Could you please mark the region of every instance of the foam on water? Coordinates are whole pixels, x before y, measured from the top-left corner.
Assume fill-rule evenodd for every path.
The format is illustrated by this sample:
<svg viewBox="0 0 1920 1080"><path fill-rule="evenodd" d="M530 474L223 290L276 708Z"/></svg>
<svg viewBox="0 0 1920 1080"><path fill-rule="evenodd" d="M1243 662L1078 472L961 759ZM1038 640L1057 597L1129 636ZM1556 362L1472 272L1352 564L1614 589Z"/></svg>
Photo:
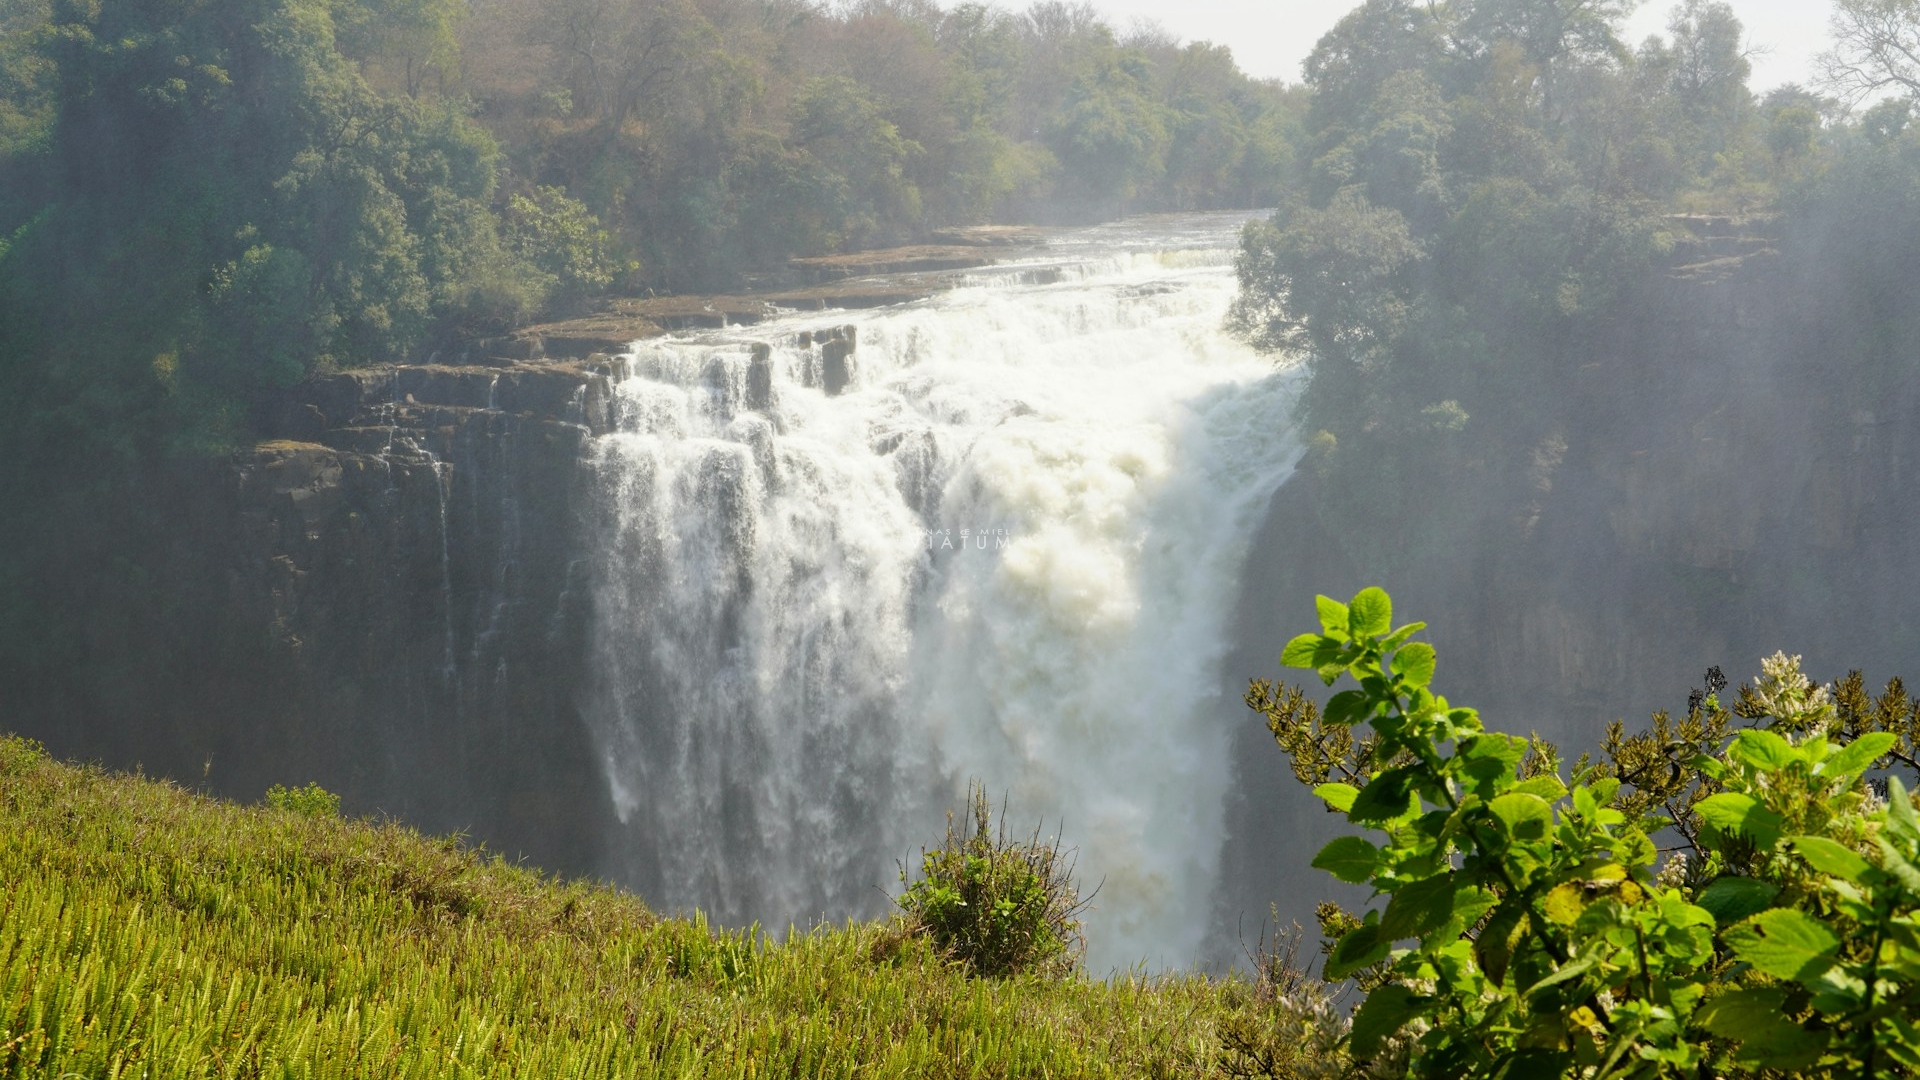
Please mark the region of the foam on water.
<svg viewBox="0 0 1920 1080"><path fill-rule="evenodd" d="M1079 849L1080 879L1101 888L1087 926L1093 968L1189 963L1205 931L1231 768L1217 688L1237 576L1266 498L1289 476L1300 450L1290 422L1297 375L1224 334L1236 218L1218 216L1072 234L1047 259L978 273L963 287L919 303L871 312L814 314L638 345L618 394L619 432L596 440L595 654L597 678L584 710L603 750L608 787L624 826L614 869L666 907L701 907L728 921L782 925L883 910L900 861L935 839L971 777L1006 795L1017 825L1044 821ZM853 385L835 398L818 389L820 348L799 346L798 334L838 324L858 328ZM756 410L748 375L753 342L772 344L773 401Z"/></svg>

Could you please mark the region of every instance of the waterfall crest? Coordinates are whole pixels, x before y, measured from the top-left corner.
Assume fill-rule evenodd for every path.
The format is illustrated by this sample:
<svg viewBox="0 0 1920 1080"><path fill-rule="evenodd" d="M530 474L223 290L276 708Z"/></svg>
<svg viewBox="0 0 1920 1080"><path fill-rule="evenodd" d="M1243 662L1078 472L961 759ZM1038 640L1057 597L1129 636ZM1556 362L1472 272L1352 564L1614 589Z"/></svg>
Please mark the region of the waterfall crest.
<svg viewBox="0 0 1920 1080"><path fill-rule="evenodd" d="M993 268L930 300L863 313L797 314L754 326L639 343L615 396L615 430L592 445L592 685L584 705L624 833L614 839L612 869L659 904L772 927L879 912L897 887L896 866L934 838L971 777L1006 795L1014 827L1042 822L1078 849L1083 888L1100 890L1087 924L1092 969L1190 963L1205 933L1231 767L1218 669L1245 547L1269 496L1290 474L1301 450L1291 422L1298 377L1225 334L1220 325L1233 294L1232 249L1243 214L1157 219L1068 233L1040 257Z"/></svg>

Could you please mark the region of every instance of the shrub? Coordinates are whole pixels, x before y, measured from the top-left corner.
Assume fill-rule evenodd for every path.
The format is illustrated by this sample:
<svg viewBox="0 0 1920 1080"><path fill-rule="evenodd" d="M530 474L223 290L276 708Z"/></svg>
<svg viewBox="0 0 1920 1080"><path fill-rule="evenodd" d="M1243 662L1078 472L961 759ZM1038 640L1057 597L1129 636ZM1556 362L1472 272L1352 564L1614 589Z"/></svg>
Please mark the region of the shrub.
<svg viewBox="0 0 1920 1080"><path fill-rule="evenodd" d="M275 783L266 793L266 804L274 809L292 812L310 817L335 817L339 814L340 797L311 782L303 787L289 788Z"/></svg>
<svg viewBox="0 0 1920 1080"><path fill-rule="evenodd" d="M11 735L0 735L0 776L25 772L45 759L45 751L41 744L34 740Z"/></svg>
<svg viewBox="0 0 1920 1080"><path fill-rule="evenodd" d="M1897 682L1871 703L1852 677L1834 692L1808 681L1794 659L1776 655L1730 713L1712 692L1697 695L1682 723L1660 715L1650 737L1610 733L1603 763L1580 759L1565 782L1550 746L1485 730L1475 712L1432 693L1434 648L1411 639L1425 624L1392 628L1390 598L1370 588L1346 604L1319 597L1322 631L1289 642L1282 663L1313 669L1330 686L1349 674L1359 683L1317 710L1299 694L1256 682L1248 696L1328 806L1385 839L1343 836L1326 845L1312 864L1347 882L1370 885L1387 903L1356 918L1332 912L1322 922L1339 930L1323 973L1332 980L1356 975L1368 995L1353 1019L1351 1051L1361 1061L1408 1054L1412 1076L1511 1076L1913 1076L1920 1069L1920 820L1899 777L1887 777L1884 800L1863 778L1872 769L1914 761L1915 708ZM1684 845L1663 867L1651 836L1670 826ZM1365 723L1373 734L1355 742L1346 729ZM1729 734L1733 715L1755 725Z"/></svg>
<svg viewBox="0 0 1920 1080"><path fill-rule="evenodd" d="M564 302L600 293L615 282L619 267L609 251L613 241L586 205L569 197L558 187L538 186L530 194L513 194L508 199L505 219L508 244L525 260L551 281L554 294Z"/></svg>
<svg viewBox="0 0 1920 1080"><path fill-rule="evenodd" d="M1042 840L1038 830L1025 841L1010 840L1003 821L995 828L983 786L970 785L971 831L957 827L950 811L945 839L939 849L922 851L920 879L910 884L898 901L918 932L926 934L939 949L983 976L998 977L1027 972L1055 973L1070 970L1077 964L1084 947L1079 917L1085 906L1072 879L1071 853L1063 853L1054 840ZM908 874L903 866L900 877L905 884Z"/></svg>
<svg viewBox="0 0 1920 1080"><path fill-rule="evenodd" d="M1221 1025L1221 1068L1229 1077L1298 1080L1398 1080L1392 1062L1381 1062L1366 1070L1355 1070L1344 1051L1350 1035L1350 1017L1339 1006L1340 993L1333 992L1325 982L1315 978L1299 954L1305 933L1296 924L1271 936L1263 930L1259 943L1246 954L1251 993L1261 1009L1238 1015ZM1278 907L1272 910L1273 925L1279 926ZM1227 982L1228 987L1243 985L1235 980Z"/></svg>

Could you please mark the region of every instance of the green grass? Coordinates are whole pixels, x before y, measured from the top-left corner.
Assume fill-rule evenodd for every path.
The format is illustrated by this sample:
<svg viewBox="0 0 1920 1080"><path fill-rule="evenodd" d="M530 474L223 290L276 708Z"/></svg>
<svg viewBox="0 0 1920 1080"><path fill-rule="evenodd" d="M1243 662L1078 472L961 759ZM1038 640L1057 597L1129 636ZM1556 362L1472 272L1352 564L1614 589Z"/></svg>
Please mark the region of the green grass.
<svg viewBox="0 0 1920 1080"><path fill-rule="evenodd" d="M1032 1077L1245 1075L1261 1054L1284 1067L1310 1035L1310 1021L1271 986L1190 976L1112 980L970 977L897 922L798 932L782 943L650 912L637 898L603 886L562 882L396 825L215 801L169 784L58 763L24 741L0 735L0 1078L279 1077Z"/></svg>

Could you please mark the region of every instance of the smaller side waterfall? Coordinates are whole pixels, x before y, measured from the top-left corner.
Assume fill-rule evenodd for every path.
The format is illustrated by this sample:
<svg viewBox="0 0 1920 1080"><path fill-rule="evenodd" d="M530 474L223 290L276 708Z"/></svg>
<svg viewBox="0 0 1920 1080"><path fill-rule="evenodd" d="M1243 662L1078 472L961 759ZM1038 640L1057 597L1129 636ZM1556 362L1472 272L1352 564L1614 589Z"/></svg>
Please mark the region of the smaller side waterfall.
<svg viewBox="0 0 1920 1080"><path fill-rule="evenodd" d="M667 343L644 352L619 397L621 434L601 440L593 463L604 488L597 571L598 726L607 736L607 776L616 809L649 862L624 868L658 901L672 907L700 906L729 921L777 921L872 910L885 900L878 887L890 865L872 840L895 796L900 694L909 639L909 594L920 547L918 521L898 496L893 467L868 447L863 424L839 424L781 437L781 417L746 411L753 355L750 349ZM807 350L785 349L776 385L783 391L802 385Z"/></svg>

